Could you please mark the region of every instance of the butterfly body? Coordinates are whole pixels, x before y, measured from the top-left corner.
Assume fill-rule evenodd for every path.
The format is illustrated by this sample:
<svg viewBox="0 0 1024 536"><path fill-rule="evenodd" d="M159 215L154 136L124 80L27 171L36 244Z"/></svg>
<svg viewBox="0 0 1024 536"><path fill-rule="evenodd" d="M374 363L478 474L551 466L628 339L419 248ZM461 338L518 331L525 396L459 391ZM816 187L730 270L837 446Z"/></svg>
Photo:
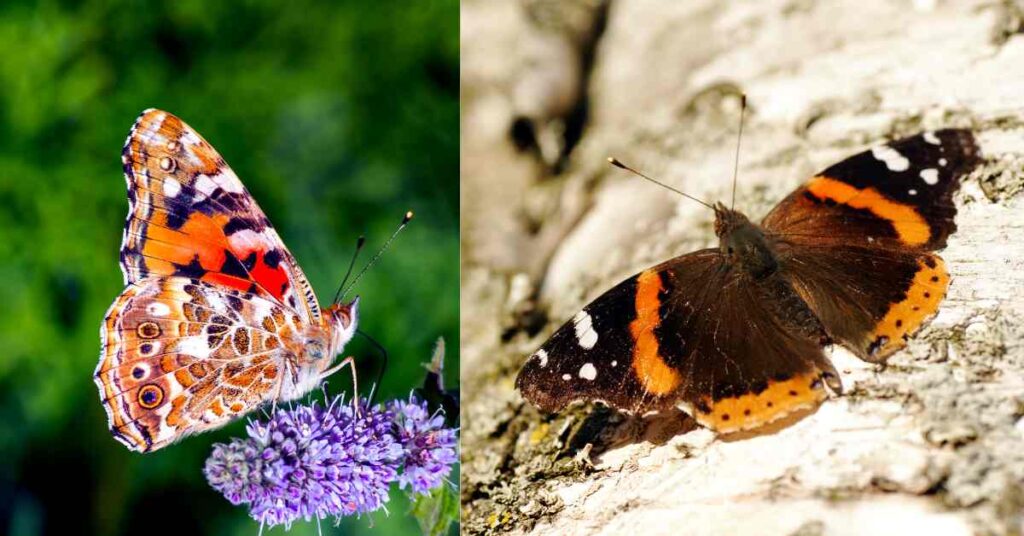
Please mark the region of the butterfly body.
<svg viewBox="0 0 1024 536"><path fill-rule="evenodd" d="M842 393L840 378L822 348L838 343L866 361L880 362L903 346L909 335L935 314L950 280L941 258L934 254L955 228L952 198L961 176L977 162L976 147L969 131L943 130L901 140L855 156L825 170L781 202L759 224L718 202L714 207L719 247L685 254L648 269L624 281L590 303L529 358L515 381L525 398L543 410L555 411L576 400L599 401L628 412L643 413L677 407L689 412L699 423L722 433L756 428L802 409L814 408L827 397L827 391Z"/></svg>
<svg viewBox="0 0 1024 536"><path fill-rule="evenodd" d="M720 241L720 250L725 257L726 262L730 268L743 270L751 277L759 280L776 273L778 268L778 258L770 239L760 227L752 222L742 213L725 207L722 203L717 203L714 208L716 217L714 227Z"/></svg>
<svg viewBox="0 0 1024 536"><path fill-rule="evenodd" d="M132 450L146 452L162 448L183 437L224 425L266 403L300 398L319 384L356 329L358 301L321 308L304 274L250 194L216 151L181 119L161 110L147 110L138 118L126 142L123 157L129 204L120 258L126 286L108 310L101 328L101 355L94 376L113 436Z"/></svg>
<svg viewBox="0 0 1024 536"><path fill-rule="evenodd" d="M304 330L298 337L290 337L285 344L291 354L298 357L289 368L294 374L283 379L278 401L287 401L301 398L320 384L324 374L354 335L357 325L358 298L349 304L336 304L324 309L324 316L320 325L316 326L312 325L304 326Z"/></svg>

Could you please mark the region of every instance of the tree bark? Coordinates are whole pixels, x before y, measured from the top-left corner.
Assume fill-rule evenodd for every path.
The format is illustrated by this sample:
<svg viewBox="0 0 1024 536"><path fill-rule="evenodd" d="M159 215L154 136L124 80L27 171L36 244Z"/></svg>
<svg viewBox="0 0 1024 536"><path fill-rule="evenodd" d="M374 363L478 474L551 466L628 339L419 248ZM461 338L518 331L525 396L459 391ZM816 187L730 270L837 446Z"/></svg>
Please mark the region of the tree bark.
<svg viewBox="0 0 1024 536"><path fill-rule="evenodd" d="M469 533L590 534L1019 534L1024 528L1024 64L1024 3L930 1L838 3L772 0L759 2L643 0L549 2L463 1L463 272L462 281L463 529ZM612 155L700 199L729 201L740 91L749 101L740 157L736 206L756 220L814 172L881 141L945 127L974 128L985 162L965 180L956 198L958 230L941 253L954 279L938 315L883 367L860 362L840 347L830 350L847 393L825 402L818 411L757 434L723 441L681 414L634 418L592 405L576 406L556 415L543 415L524 402L512 384L519 366L562 322L621 279L673 256L716 244L708 209L605 164Z"/></svg>

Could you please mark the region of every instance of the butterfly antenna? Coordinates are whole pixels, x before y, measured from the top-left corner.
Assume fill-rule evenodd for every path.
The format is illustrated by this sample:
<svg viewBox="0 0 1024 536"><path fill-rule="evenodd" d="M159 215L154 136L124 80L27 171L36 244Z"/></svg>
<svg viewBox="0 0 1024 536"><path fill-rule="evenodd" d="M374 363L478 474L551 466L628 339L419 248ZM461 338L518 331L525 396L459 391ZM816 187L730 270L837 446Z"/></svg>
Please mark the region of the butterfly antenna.
<svg viewBox="0 0 1024 536"><path fill-rule="evenodd" d="M389 248L391 244L398 235L407 225L410 222L414 215L412 211L408 211L403 218L399 226L385 243L358 274L339 296L339 299L343 299L348 293L358 282L368 269L374 265L385 251Z"/></svg>
<svg viewBox="0 0 1024 536"><path fill-rule="evenodd" d="M732 197L730 206L730 210L734 209L738 170L738 165L740 153L740 148L744 121L744 117L747 104L746 103L746 94L741 94L741 105L736 148L734 163L734 171L732 189Z"/></svg>
<svg viewBox="0 0 1024 536"><path fill-rule="evenodd" d="M356 261L360 252L365 244L365 236L360 236L358 237L355 250L351 259L350 264L344 277L336 292L332 303L338 303L343 288L353 270Z"/></svg>
<svg viewBox="0 0 1024 536"><path fill-rule="evenodd" d="M357 328L356 333L362 336L374 346L380 354L382 363L377 376L377 380L372 387L368 399L368 403L372 405L387 367L388 359L388 353L380 343L366 333Z"/></svg>
<svg viewBox="0 0 1024 536"><path fill-rule="evenodd" d="M628 171L638 176L663 187L682 196L697 202L705 206L714 210L714 207L706 202L650 177L612 157L610 157L606 160L612 165Z"/></svg>

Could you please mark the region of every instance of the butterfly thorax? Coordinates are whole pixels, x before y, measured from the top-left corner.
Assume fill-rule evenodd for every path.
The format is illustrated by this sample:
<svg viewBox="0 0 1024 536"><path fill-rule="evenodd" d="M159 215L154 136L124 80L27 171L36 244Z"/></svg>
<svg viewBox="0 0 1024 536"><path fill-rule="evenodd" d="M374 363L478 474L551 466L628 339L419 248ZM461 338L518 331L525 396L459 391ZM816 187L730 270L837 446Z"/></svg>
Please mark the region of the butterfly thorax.
<svg viewBox="0 0 1024 536"><path fill-rule="evenodd" d="M731 266L742 268L756 279L761 279L775 273L778 267L778 260L770 241L761 227L751 222L744 214L726 207L720 202L714 206L716 215L715 231L720 240L720 250Z"/></svg>
<svg viewBox="0 0 1024 536"><path fill-rule="evenodd" d="M336 357L344 351L344 346L350 341L356 331L358 299L348 304L336 304L325 309L321 323L308 325L300 332L292 334L282 334L283 343L289 355L296 356L288 366L290 372L284 376L281 388L281 400L290 400L302 397L317 386L323 378L324 372L333 365Z"/></svg>

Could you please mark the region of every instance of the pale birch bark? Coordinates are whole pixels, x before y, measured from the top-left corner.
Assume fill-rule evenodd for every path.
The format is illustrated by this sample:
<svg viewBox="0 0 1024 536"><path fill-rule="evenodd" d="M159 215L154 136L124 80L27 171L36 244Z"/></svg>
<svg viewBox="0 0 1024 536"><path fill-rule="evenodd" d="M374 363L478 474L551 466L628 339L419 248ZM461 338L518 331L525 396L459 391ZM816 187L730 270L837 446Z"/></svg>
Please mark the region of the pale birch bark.
<svg viewBox="0 0 1024 536"><path fill-rule="evenodd" d="M463 213L464 263L462 287L463 527L469 533L614 534L1020 534L1024 510L1024 70L1022 3L931 1L874 2L617 0L610 3L589 78L579 58L599 2L550 3L476 0L463 2ZM986 163L966 180L957 199L959 229L942 254L954 278L939 315L883 368L860 362L839 348L832 353L848 393L786 428L741 440L722 441L678 415L640 422L590 405L547 418L523 403L512 383L519 366L563 320L617 281L661 260L714 243L710 213L698 205L605 165L605 156L614 155L699 198L728 199L733 160L737 89L747 93L751 107L743 138L737 206L755 219L814 172L875 142L940 127L971 127L977 131ZM561 174L551 174L551 155L558 152L560 120L582 94L590 97L587 126ZM536 125L539 150L518 152L508 132L518 116Z"/></svg>

